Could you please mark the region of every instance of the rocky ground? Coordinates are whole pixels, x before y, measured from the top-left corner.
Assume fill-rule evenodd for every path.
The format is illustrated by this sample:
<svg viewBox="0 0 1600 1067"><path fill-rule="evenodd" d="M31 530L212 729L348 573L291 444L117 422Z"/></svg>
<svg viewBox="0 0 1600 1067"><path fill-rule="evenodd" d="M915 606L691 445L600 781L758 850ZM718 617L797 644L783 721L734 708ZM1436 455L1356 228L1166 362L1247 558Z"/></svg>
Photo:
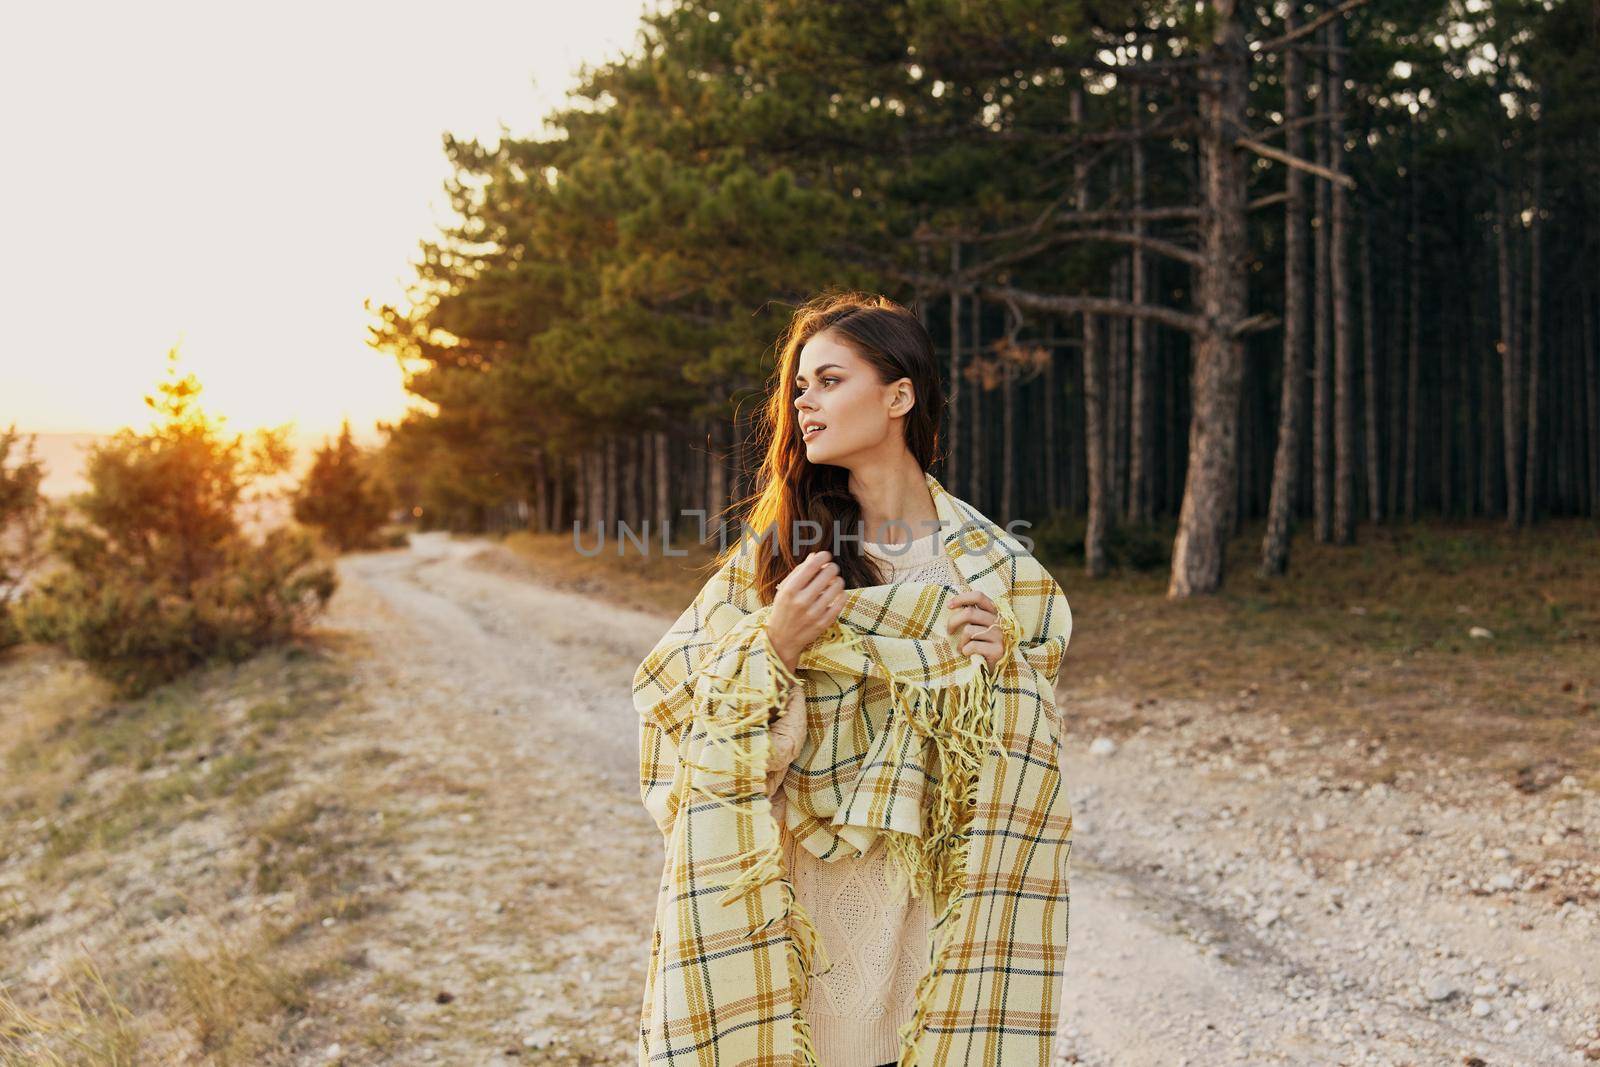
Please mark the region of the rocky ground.
<svg viewBox="0 0 1600 1067"><path fill-rule="evenodd" d="M1068 718L1066 777L1075 802L1074 903L1061 1058L1088 1064L1359 1064L1558 1064L1582 1061L1600 1019L1600 803L1570 779L1530 793L1435 759L1397 770L1392 784L1366 785L1359 767L1395 758L1380 746L1293 735L1245 693L1233 709L1078 694L1069 653L1061 696ZM614 859L600 862L578 837L582 871L602 862L597 880L578 879L567 893L611 901L612 940L595 924L559 970L567 977L607 973L605 1002L626 1007L637 980L659 847L636 802L634 733L625 694L630 671L671 619L606 607L542 589L494 551L437 541L417 550L438 556L371 582L402 615L451 619L437 634L456 669L410 661L420 678L449 677L462 689L461 713L486 712L511 730L527 769L586 767L587 796L558 802L562 824L606 825ZM562 1032L585 1016L576 1002L527 1019ZM577 1030L599 1041L612 1019L591 1016ZM573 743L567 761L549 747Z"/></svg>
<svg viewBox="0 0 1600 1067"><path fill-rule="evenodd" d="M1075 815L1070 953L1057 1062L1103 1065L1342 1064L1575 1065L1600 1054L1600 799L1570 779L1504 785L1459 762L1399 756L1380 745L1291 732L1246 692L1227 707L1130 699L1087 685L1070 649L1060 695L1067 722L1065 769ZM304 766L297 784L336 793L354 784L392 817L367 863L374 901L347 921L350 962L321 981L294 1063L629 1063L662 844L637 798L636 721L627 695L635 666L672 621L548 585L500 546L424 534L409 550L348 557L326 627L346 636L363 712L328 739L326 758Z"/></svg>
<svg viewBox="0 0 1600 1067"><path fill-rule="evenodd" d="M1067 1061L1091 1064L1562 1064L1600 1058L1600 866L1595 852L1600 804L1570 779L1530 794L1438 759L1420 759L1385 783L1366 784L1361 765L1388 759L1382 747L1293 735L1262 708L1227 712L1204 706L1067 697L1073 727L1067 764L1075 811L1073 924L1061 1050Z"/></svg>
<svg viewBox="0 0 1600 1067"><path fill-rule="evenodd" d="M1245 693L1232 709L1077 694L1070 652L1061 697L1069 719L1065 768L1076 813L1071 947L1060 1060L1090 1064L1549 1064L1582 1062L1600 1020L1600 800L1567 778L1531 792L1475 775L1471 767L1426 758L1394 771L1392 783L1367 784L1364 768L1394 760L1380 745L1293 735ZM633 667L671 621L540 588L490 548L435 539L406 556L368 557L349 566L386 609L364 625L420 630L385 637L393 688L455 712L446 732L408 740L470 782L492 779L470 832L454 826L436 842L438 865L418 901L460 896L468 914L491 915L498 900L528 912L511 939L483 938L507 967L491 995L509 1047L531 1035L591 1049L607 1063L625 1059L660 844L636 801L634 721L624 696ZM434 938L436 984L460 983L453 939ZM536 975L518 971L515 960L534 944L550 966ZM418 938L441 913L419 906Z"/></svg>

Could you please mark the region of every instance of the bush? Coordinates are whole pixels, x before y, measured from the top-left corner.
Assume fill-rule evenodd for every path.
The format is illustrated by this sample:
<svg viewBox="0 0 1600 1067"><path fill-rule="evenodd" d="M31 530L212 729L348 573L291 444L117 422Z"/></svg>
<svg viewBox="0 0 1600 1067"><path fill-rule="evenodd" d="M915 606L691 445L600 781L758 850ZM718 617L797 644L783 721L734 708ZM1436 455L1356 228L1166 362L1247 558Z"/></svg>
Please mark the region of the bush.
<svg viewBox="0 0 1600 1067"><path fill-rule="evenodd" d="M35 438L29 437L15 465L10 462L11 453L21 439L14 426L0 434L0 651L20 641L21 635L11 609L30 572L40 560L44 541L44 526L48 511L47 502L40 490L44 472L43 464L35 455Z"/></svg>
<svg viewBox="0 0 1600 1067"><path fill-rule="evenodd" d="M279 527L256 539L245 534L236 517L236 504L256 480L283 472L290 458L281 433L263 432L248 453L241 437L228 438L197 408L198 382L169 368L170 379L160 387L160 398L145 398L162 419L145 435L126 429L90 452L86 471L90 489L73 500L72 513L55 520L49 545L61 567L42 578L15 611L23 636L62 646L127 695L136 695L197 666L215 660L238 661L303 629L331 596L337 582L331 567L317 555L314 539L303 528Z"/></svg>
<svg viewBox="0 0 1600 1067"><path fill-rule="evenodd" d="M346 421L336 442L326 443L317 450L312 465L294 498L294 516L300 521L317 528L330 544L342 551L379 547L379 530L387 520L388 506L387 495L370 475L368 457L354 444Z"/></svg>
<svg viewBox="0 0 1600 1067"><path fill-rule="evenodd" d="M305 530L281 528L269 532L258 544L241 539L233 542L215 570L200 576L184 590L164 580L142 581L137 576L69 568L50 574L16 611L23 631L32 640L58 644L128 696L138 695L189 670L214 661L238 662L303 630L335 590L333 571L318 561L313 537Z"/></svg>

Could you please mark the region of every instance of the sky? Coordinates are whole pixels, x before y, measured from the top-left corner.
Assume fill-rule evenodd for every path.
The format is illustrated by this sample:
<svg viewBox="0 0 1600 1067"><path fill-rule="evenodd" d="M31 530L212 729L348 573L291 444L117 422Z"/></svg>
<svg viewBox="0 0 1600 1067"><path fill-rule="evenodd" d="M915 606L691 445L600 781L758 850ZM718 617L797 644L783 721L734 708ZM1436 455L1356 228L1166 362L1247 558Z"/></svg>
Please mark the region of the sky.
<svg viewBox="0 0 1600 1067"><path fill-rule="evenodd" d="M368 346L365 302L400 304L420 245L450 216L442 132L495 142L503 124L514 136L540 133L544 116L564 102L581 64L605 62L633 49L645 0L504 3L34 4L11 7L0 42L0 122L6 149L0 153L0 303L0 425L38 433L103 433L152 421L142 399L162 379L169 347L203 384L202 405L235 432L291 423L296 436L333 432L346 417L359 438L410 407L395 360Z"/></svg>

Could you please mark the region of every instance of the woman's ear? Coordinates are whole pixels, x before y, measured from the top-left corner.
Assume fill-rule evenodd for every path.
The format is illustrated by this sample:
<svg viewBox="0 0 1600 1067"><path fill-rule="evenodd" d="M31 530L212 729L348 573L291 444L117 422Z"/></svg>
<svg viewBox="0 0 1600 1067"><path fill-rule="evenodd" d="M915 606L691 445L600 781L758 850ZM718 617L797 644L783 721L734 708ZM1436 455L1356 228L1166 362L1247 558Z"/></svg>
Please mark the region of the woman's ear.
<svg viewBox="0 0 1600 1067"><path fill-rule="evenodd" d="M904 415L915 406L915 394L910 378L903 378L893 384L894 391L890 405L890 414L898 416Z"/></svg>

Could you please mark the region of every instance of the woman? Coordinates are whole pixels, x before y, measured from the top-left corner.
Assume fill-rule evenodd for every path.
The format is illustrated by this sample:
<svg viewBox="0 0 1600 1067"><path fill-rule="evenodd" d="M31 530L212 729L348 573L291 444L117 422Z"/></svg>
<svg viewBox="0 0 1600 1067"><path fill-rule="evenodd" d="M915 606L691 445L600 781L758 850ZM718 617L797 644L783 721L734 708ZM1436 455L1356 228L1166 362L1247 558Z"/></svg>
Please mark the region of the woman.
<svg viewBox="0 0 1600 1067"><path fill-rule="evenodd" d="M641 1023L640 1063L807 1064L835 1067L951 1062L1048 1063L1066 946L1071 816L1056 768L1059 727L1053 688L1070 634L1071 614L1059 586L1017 541L930 476L944 401L931 340L914 315L886 298L828 293L799 308L784 336L766 415L767 452L741 540L718 559L716 572L635 674L634 702L641 715L641 795L667 840Z"/></svg>

